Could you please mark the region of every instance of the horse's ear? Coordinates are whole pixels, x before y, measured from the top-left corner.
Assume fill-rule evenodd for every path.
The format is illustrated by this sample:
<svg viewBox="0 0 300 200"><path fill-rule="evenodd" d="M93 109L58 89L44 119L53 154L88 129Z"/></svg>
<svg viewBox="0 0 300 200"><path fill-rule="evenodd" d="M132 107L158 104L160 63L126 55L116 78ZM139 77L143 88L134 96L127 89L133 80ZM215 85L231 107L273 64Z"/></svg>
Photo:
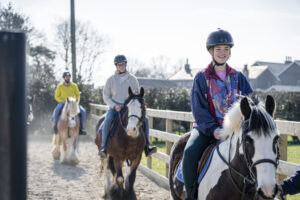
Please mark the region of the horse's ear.
<svg viewBox="0 0 300 200"><path fill-rule="evenodd" d="M144 94L144 88L142 86L140 89L140 97L143 98Z"/></svg>
<svg viewBox="0 0 300 200"><path fill-rule="evenodd" d="M128 90L129 97L130 96L133 94L131 87L129 87Z"/></svg>
<svg viewBox="0 0 300 200"><path fill-rule="evenodd" d="M274 99L271 95L267 95L265 106L267 112L273 117L274 112L275 110L276 104Z"/></svg>
<svg viewBox="0 0 300 200"><path fill-rule="evenodd" d="M70 101L68 96L67 99L68 104Z"/></svg>
<svg viewBox="0 0 300 200"><path fill-rule="evenodd" d="M251 112L251 110L248 99L246 98L248 97L244 97L241 101L240 106L241 111L243 115L245 118L245 120L249 119Z"/></svg>

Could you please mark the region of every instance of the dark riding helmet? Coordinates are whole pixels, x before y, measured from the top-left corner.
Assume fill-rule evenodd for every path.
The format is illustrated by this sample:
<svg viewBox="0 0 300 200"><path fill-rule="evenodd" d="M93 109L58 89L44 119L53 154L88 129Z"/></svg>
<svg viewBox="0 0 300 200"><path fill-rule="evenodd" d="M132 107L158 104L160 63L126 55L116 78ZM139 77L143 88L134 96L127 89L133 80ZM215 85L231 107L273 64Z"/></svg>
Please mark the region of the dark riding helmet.
<svg viewBox="0 0 300 200"><path fill-rule="evenodd" d="M66 71L65 73L64 71L62 77L65 78L67 76L71 76L70 72Z"/></svg>
<svg viewBox="0 0 300 200"><path fill-rule="evenodd" d="M117 55L114 59L114 64L117 65L119 63L123 62L127 63L127 60L125 56L123 55Z"/></svg>
<svg viewBox="0 0 300 200"><path fill-rule="evenodd" d="M233 48L234 44L231 34L229 32L222 29L218 28L218 30L213 32L209 34L206 44L207 50L208 50L213 47L217 45L228 45Z"/></svg>

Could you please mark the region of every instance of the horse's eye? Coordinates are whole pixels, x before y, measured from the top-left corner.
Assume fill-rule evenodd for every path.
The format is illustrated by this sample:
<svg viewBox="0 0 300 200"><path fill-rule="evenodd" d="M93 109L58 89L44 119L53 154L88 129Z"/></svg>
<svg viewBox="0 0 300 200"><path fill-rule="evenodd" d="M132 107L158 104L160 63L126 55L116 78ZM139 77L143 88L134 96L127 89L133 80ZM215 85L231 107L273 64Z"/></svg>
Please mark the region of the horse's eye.
<svg viewBox="0 0 300 200"><path fill-rule="evenodd" d="M245 138L245 142L248 146L249 145L253 144L253 140L250 136L246 136Z"/></svg>

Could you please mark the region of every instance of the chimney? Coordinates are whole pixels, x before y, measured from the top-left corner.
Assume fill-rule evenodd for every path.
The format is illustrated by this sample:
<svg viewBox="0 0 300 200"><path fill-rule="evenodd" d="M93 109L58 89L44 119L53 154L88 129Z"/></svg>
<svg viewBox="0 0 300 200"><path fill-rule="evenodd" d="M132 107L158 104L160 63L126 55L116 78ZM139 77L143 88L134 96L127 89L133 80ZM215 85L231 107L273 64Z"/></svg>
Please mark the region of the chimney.
<svg viewBox="0 0 300 200"><path fill-rule="evenodd" d="M285 64L289 64L292 63L292 57L290 56L286 56Z"/></svg>
<svg viewBox="0 0 300 200"><path fill-rule="evenodd" d="M246 80L249 80L249 73L248 66L246 63L244 66L243 72L244 76L248 79Z"/></svg>
<svg viewBox="0 0 300 200"><path fill-rule="evenodd" d="M186 61L185 68L185 70L187 74L191 74L191 71L190 66L188 62L188 58Z"/></svg>

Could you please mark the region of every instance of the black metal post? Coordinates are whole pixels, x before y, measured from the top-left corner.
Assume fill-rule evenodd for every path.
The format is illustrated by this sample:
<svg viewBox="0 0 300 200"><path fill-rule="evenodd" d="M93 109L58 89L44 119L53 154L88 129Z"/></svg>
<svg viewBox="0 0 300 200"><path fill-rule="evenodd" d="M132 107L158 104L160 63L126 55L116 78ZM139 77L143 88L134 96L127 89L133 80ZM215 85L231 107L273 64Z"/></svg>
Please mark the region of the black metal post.
<svg viewBox="0 0 300 200"><path fill-rule="evenodd" d="M26 37L24 33L8 32L0 32L0 200L26 200L26 135L25 98L25 55Z"/></svg>
<svg viewBox="0 0 300 200"><path fill-rule="evenodd" d="M71 42L72 60L72 81L76 83L77 82L76 69L76 39L75 28L76 30L75 23L75 8L74 1L76 0L71 0L71 32L70 32L71 34L70 39L71 37Z"/></svg>

